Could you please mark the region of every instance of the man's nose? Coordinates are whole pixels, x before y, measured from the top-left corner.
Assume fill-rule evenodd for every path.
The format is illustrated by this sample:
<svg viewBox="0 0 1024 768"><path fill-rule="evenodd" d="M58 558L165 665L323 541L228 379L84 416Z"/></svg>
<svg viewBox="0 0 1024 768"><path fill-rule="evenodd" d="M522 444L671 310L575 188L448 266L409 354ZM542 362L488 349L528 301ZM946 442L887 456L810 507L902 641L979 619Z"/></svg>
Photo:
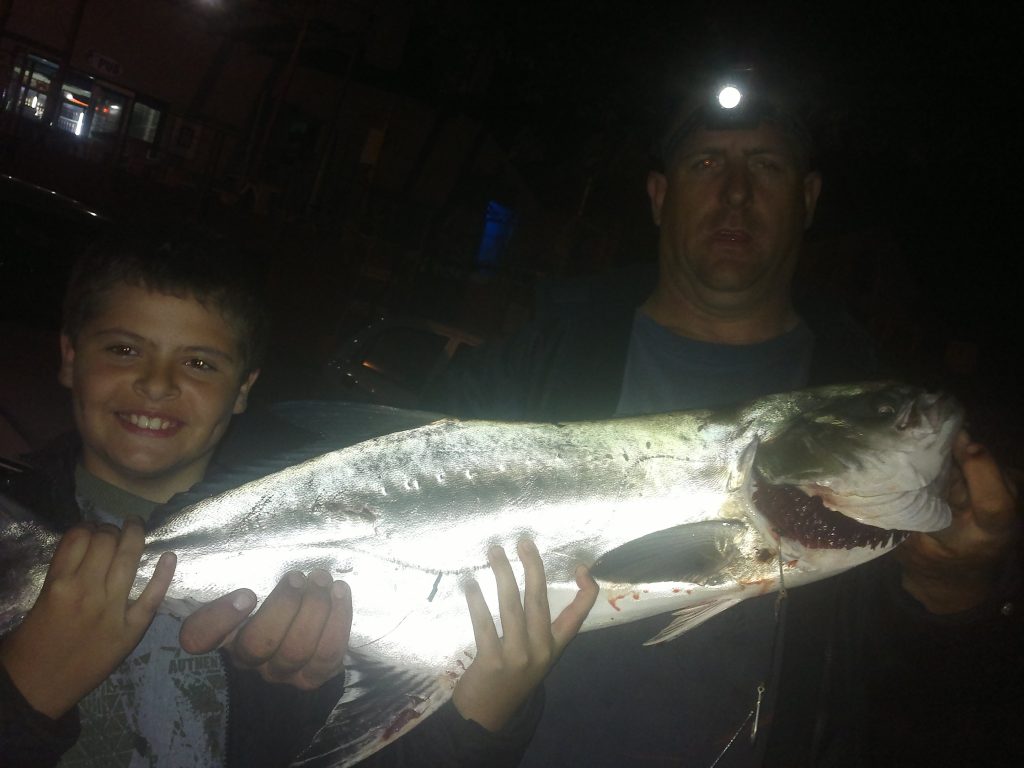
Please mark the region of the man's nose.
<svg viewBox="0 0 1024 768"><path fill-rule="evenodd" d="M134 385L136 391L151 400L160 400L175 396L179 393L180 389L176 376L176 367L169 361L151 360L139 370Z"/></svg>
<svg viewBox="0 0 1024 768"><path fill-rule="evenodd" d="M731 164L727 166L723 181L722 195L726 203L732 206L741 206L746 204L752 196L752 182L749 170L745 164Z"/></svg>

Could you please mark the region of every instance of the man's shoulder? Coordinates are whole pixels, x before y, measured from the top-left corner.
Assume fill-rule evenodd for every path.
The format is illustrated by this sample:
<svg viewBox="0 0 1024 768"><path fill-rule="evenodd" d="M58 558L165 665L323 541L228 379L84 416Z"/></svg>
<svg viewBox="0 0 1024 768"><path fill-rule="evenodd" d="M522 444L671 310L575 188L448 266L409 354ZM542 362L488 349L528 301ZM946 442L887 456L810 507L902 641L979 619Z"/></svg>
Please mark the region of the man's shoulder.
<svg viewBox="0 0 1024 768"><path fill-rule="evenodd" d="M539 281L535 289L536 316L572 320L584 315L598 314L610 310L630 311L642 303L653 291L657 281L657 264L645 262L623 266L611 271L598 274L566 277L548 277Z"/></svg>

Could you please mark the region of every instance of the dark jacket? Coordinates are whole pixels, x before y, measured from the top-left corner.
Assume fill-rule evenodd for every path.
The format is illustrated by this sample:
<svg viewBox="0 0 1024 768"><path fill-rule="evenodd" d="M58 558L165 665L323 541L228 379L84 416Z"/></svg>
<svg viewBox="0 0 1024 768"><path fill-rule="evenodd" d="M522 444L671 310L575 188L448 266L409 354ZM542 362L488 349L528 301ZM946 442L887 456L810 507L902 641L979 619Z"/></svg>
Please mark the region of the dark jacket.
<svg viewBox="0 0 1024 768"><path fill-rule="evenodd" d="M305 692L286 685L269 685L254 671L237 669L225 659L229 704L226 766L280 768L287 765L307 745L343 694L344 676L338 676L313 692ZM474 722L462 718L450 701L423 723L398 740L361 763L369 768L403 768L407 766L515 766L539 717L543 704L543 693L537 693L503 731L493 735ZM75 499L74 472L80 446L76 435L67 435L28 459L29 472L0 474L0 491L58 530L67 529L82 519ZM54 765L79 737L77 707L55 722L32 709L0 666L0 765L39 768ZM231 477L234 470L260 456L286 452L314 439L312 434L260 412L237 419L206 478L216 485L218 475Z"/></svg>
<svg viewBox="0 0 1024 768"><path fill-rule="evenodd" d="M466 352L424 394L419 407L468 418L477 417L556 421L612 417L618 405L635 310L653 290L657 273L653 265L640 265L609 276L571 280L550 281L539 287L535 317L504 344L486 345ZM816 344L808 386L861 380L875 373L877 365L871 341L861 326L824 296L809 292L796 295L796 309L821 343Z"/></svg>
<svg viewBox="0 0 1024 768"><path fill-rule="evenodd" d="M663 616L576 638L547 680L547 708L523 765L586 764L590 766L852 766L869 765L1024 764L1024 751L1014 718L1024 712L1017 698L1022 672L1022 623L1013 603L1020 587L1012 567L994 600L967 615L941 617L930 614L901 589L899 564L886 556L839 576L791 591L776 619L776 596L749 599L675 641L648 648L642 644L667 624ZM504 344L481 348L455 364L422 406L466 417L562 421L611 417L618 403L634 313L654 285L655 270L641 267L615 276L554 284L541 291L534 320ZM835 303L809 292L795 297L796 308L816 338L808 386L870 379L876 365L869 337ZM759 682L766 683L754 742L750 738Z"/></svg>

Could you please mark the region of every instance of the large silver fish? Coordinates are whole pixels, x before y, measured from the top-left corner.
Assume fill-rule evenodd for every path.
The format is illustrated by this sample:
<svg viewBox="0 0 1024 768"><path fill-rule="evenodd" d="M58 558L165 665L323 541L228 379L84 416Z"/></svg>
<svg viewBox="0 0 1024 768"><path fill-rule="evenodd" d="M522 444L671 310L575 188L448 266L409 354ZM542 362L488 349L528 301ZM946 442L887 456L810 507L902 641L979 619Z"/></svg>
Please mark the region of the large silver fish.
<svg viewBox="0 0 1024 768"><path fill-rule="evenodd" d="M160 552L174 550L179 562L169 598L205 601L244 585L265 597L286 571L324 568L349 581L355 602L347 692L299 765L350 766L401 735L447 700L475 647L461 584L470 576L478 579L493 610L498 606L485 554L493 543L513 554L518 537L532 536L546 565L553 616L575 595L574 566L584 562L603 589L582 630L589 631L665 612L673 615L652 643L667 641L743 599L836 574L889 551L907 531L935 531L951 523L943 492L961 412L955 401L906 386L882 383L830 387L771 396L729 410L684 412L604 421L552 424L441 420L339 449L192 505L151 533L141 574L150 574ZM0 608L0 632L33 604L55 539L31 524L7 521L3 537L7 584ZM37 567L13 564L15 540ZM12 573L24 574L15 587Z"/></svg>

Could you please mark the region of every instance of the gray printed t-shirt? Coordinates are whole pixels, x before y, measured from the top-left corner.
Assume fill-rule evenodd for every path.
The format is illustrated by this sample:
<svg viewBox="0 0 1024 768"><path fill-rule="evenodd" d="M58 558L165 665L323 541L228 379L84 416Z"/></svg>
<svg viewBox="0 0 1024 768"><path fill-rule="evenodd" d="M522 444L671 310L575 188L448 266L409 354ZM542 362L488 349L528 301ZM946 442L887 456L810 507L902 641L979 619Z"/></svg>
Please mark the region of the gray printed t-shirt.
<svg viewBox="0 0 1024 768"><path fill-rule="evenodd" d="M178 644L179 620L166 614L158 614L138 646L110 677L80 702L81 736L75 746L62 757L60 768L140 768L147 765L163 768L200 768L223 765L226 739L227 701L227 677L218 652L193 656L182 650ZM79 466L76 475L76 496L86 519L119 524L132 513L145 519L156 505L97 479Z"/></svg>

